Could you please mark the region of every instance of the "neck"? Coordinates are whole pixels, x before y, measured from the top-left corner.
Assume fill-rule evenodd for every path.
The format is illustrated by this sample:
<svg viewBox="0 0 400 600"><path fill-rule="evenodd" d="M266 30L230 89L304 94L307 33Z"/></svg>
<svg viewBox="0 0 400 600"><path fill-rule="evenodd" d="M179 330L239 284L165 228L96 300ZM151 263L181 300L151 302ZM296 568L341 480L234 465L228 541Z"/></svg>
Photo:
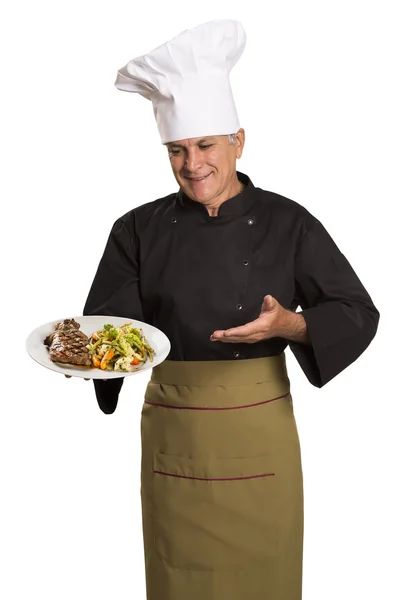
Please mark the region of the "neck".
<svg viewBox="0 0 400 600"><path fill-rule="evenodd" d="M224 193L214 199L213 203L209 205L205 205L210 216L218 216L219 208L223 202L238 195L243 190L244 186L239 180L236 175L232 185L228 186Z"/></svg>

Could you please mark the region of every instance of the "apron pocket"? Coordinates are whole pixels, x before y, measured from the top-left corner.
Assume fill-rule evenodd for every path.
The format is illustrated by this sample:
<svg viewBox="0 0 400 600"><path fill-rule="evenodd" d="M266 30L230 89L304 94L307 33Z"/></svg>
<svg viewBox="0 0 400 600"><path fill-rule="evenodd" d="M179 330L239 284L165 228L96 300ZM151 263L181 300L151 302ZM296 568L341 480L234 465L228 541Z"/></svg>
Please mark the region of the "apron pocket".
<svg viewBox="0 0 400 600"><path fill-rule="evenodd" d="M276 457L265 456L242 458L221 458L193 459L156 453L153 462L153 513L155 550L159 558L166 566L188 570L204 570L235 569L263 564L276 554L285 518L282 499L282 482L275 468Z"/></svg>

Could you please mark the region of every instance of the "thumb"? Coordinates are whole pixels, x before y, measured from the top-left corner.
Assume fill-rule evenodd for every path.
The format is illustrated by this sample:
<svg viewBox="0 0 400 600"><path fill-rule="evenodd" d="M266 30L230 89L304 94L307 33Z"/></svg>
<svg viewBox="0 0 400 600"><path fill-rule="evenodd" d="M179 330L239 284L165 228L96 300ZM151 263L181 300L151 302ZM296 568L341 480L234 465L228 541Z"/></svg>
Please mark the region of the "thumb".
<svg viewBox="0 0 400 600"><path fill-rule="evenodd" d="M263 300L262 311L265 312L273 311L276 307L277 303L276 299L270 295L266 295Z"/></svg>

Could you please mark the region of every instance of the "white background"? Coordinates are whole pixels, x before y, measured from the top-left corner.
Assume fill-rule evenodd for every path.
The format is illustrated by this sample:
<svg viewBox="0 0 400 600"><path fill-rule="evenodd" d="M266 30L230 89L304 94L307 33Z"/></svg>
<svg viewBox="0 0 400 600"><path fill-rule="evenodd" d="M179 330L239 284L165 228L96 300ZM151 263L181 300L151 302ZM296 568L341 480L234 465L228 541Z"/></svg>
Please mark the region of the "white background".
<svg viewBox="0 0 400 600"><path fill-rule="evenodd" d="M246 148L237 168L249 175L256 186L282 194L306 206L327 228L360 277L381 313L380 327L374 342L358 360L321 390L311 387L291 354L287 352L297 422L302 446L305 493L304 600L398 599L399 475L398 298L398 228L395 216L399 201L399 155L398 24L394 1L292 1L266 2L204 0L200 3L71 0L63 3L40 0L31 3L16 0L0 15L1 81L2 323L3 346L0 431L1 480L0 511L0 596L6 600L37 598L44 600L124 600L145 598L139 486L140 464L140 412L149 372L132 377L125 383L116 413L107 417L98 409L91 382L69 380L34 363L25 352L25 339L33 328L50 320L80 314L113 221L132 208L177 190L164 147L160 143L150 103L138 96L119 92L113 87L117 68L187 29L214 18L238 18L249 36L246 49L231 78L240 120L247 133Z"/></svg>

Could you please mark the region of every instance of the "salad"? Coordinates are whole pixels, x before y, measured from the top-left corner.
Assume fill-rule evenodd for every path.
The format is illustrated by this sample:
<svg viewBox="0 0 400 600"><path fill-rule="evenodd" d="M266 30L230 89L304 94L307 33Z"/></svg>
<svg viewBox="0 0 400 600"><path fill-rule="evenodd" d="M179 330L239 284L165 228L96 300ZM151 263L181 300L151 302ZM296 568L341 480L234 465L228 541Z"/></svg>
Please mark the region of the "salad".
<svg viewBox="0 0 400 600"><path fill-rule="evenodd" d="M141 329L131 327L132 323L127 323L118 327L106 323L102 329L91 334L87 347L94 367L104 370L131 372L138 369L148 359L152 362L155 351L148 343Z"/></svg>

